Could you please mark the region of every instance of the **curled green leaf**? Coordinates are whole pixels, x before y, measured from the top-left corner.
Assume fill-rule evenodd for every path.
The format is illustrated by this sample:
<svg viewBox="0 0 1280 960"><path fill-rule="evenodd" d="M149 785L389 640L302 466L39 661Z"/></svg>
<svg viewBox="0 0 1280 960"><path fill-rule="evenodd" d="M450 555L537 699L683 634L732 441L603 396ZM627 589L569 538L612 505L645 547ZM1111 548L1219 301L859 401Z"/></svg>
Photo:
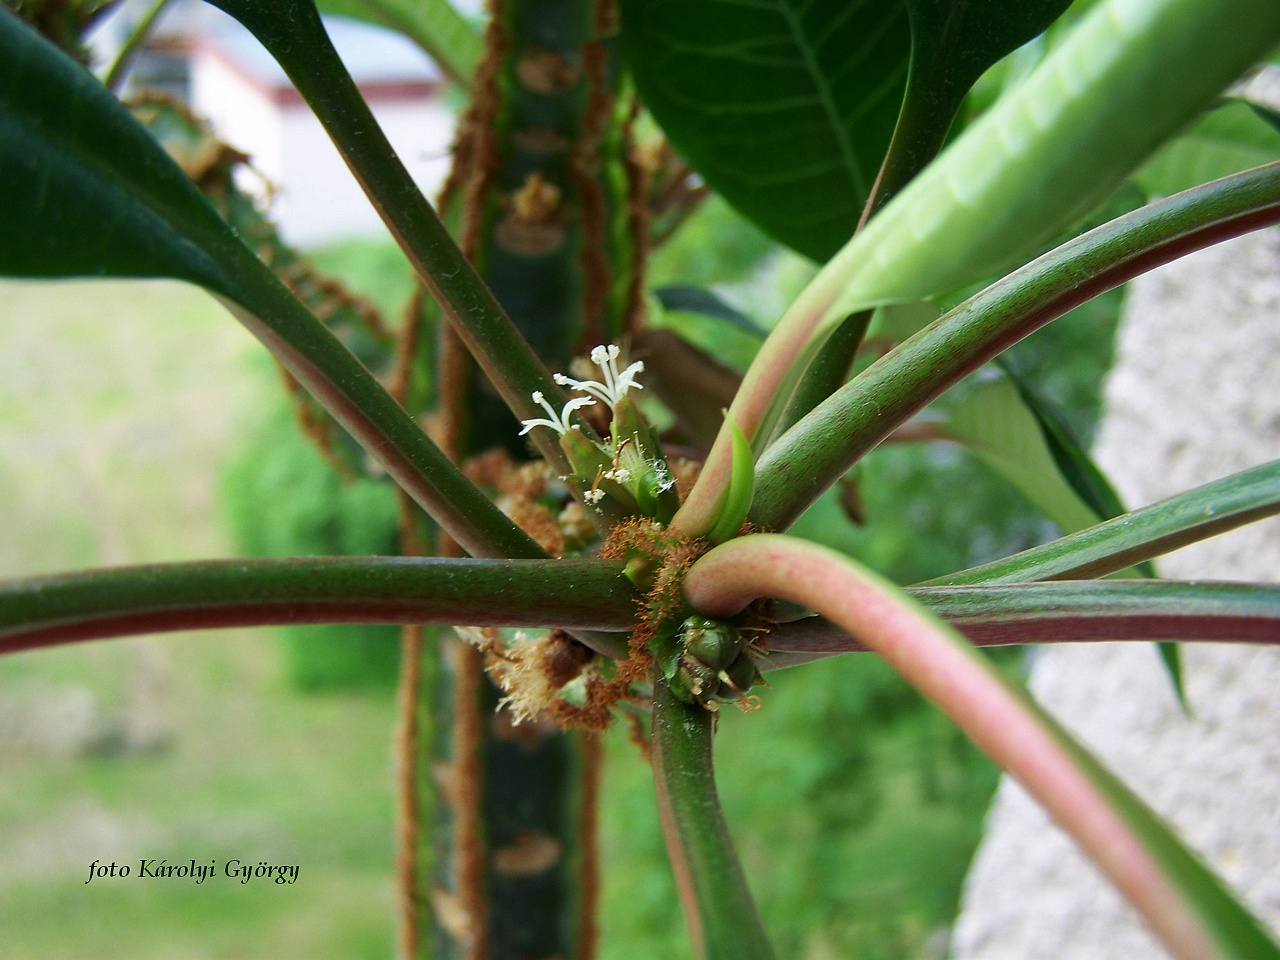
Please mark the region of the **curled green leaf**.
<svg viewBox="0 0 1280 960"><path fill-rule="evenodd" d="M750 444L743 432L735 425L731 424L733 442L732 467L726 498L718 518L707 537L714 544L724 543L738 534L750 508L754 490L754 462Z"/></svg>

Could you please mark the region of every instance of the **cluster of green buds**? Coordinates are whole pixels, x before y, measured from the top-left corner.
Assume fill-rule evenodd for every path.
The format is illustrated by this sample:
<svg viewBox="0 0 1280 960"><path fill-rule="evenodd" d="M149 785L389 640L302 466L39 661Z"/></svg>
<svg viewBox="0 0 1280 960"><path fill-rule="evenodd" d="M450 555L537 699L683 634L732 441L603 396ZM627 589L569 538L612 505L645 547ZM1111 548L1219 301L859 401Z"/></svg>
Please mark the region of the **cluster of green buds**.
<svg viewBox="0 0 1280 960"><path fill-rule="evenodd" d="M666 524L680 506L674 482L656 435L627 394L632 389L643 389L635 379L645 366L638 360L619 372L618 361L622 351L615 345L600 345L590 352L591 361L600 369L603 380L579 380L557 373L556 382L581 394L569 400L558 414L541 392L534 392L531 398L547 412L549 417L524 420L521 436L538 426L554 430L573 472L572 477L584 491L583 500L596 509L606 497L627 514L648 517ZM609 405L612 413L609 439L605 442L592 441L570 419L574 411L599 402Z"/></svg>
<svg viewBox="0 0 1280 960"><path fill-rule="evenodd" d="M720 701L733 700L745 709L753 709L758 706L758 698L747 696L747 692L762 679L757 662L759 654L741 630L727 623L693 615L686 619L668 645L659 653L659 665L674 695L685 702L698 704L715 712Z"/></svg>

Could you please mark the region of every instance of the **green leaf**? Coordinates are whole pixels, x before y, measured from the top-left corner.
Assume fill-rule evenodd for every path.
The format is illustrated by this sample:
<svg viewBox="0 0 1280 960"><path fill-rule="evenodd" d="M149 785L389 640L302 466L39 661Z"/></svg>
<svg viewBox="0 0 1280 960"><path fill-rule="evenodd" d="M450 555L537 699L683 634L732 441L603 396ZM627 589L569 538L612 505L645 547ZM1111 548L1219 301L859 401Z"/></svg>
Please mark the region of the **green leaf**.
<svg viewBox="0 0 1280 960"><path fill-rule="evenodd" d="M1280 133L1247 104L1235 102L1208 113L1190 129L1163 147L1135 176L1136 183L1150 195L1166 195L1256 166L1280 159Z"/></svg>
<svg viewBox="0 0 1280 960"><path fill-rule="evenodd" d="M1069 533L1096 524L1101 517L1080 496L1064 478L1046 442L1039 423L1023 401L1016 384L1006 376L997 376L976 384L952 409L943 429L946 435L964 444L975 456L1002 476L1062 530Z"/></svg>
<svg viewBox="0 0 1280 960"><path fill-rule="evenodd" d="M1078 22L1068 37L1027 78L972 125L880 212L824 267L788 309L758 354L728 415L754 442L775 397L792 389L791 373L812 358L832 328L857 310L886 304L916 301L959 289L1019 260L1098 206L1157 147L1212 102L1225 86L1280 39L1280 5L1271 0L1103 0ZM722 484L731 447L723 430L674 523L681 532L700 534L707 528L714 501L708 492ZM926 358L921 379L945 388L943 372L964 361L937 355ZM880 397L871 415L880 420Z"/></svg>
<svg viewBox="0 0 1280 960"><path fill-rule="evenodd" d="M793 0L710 0L693 4L677 0L623 0L622 17L624 47L641 96L673 144L716 191L773 237L817 261L825 260L852 236L896 122L908 67L910 39L906 10L901 1Z"/></svg>
<svg viewBox="0 0 1280 960"><path fill-rule="evenodd" d="M465 90L470 89L484 49L478 31L446 0L318 0L318 7L324 13L339 14L390 28L405 35L432 57L451 80Z"/></svg>
<svg viewBox="0 0 1280 960"><path fill-rule="evenodd" d="M1060 412L1047 400L1039 395L1033 386L1017 373L1004 357L999 357L993 362L1014 384L1020 400L1036 420L1045 443L1059 471L1082 501L1102 520L1109 519L1125 512L1125 508L1113 486L1089 456Z"/></svg>
<svg viewBox="0 0 1280 960"><path fill-rule="evenodd" d="M308 557L302 558L206 561L129 567L56 575L0 583L0 653L109 636L217 627L315 623L428 623L503 626L544 626L622 630L634 623L636 596L619 563L594 560L524 560L512 561L391 557ZM627 652L624 642L614 654Z"/></svg>
<svg viewBox="0 0 1280 960"><path fill-rule="evenodd" d="M901 110L867 215L872 214L918 173L940 151L957 114L972 86L990 66L1044 31L1070 4L1072 0L906 0L911 26L911 63Z"/></svg>
<svg viewBox="0 0 1280 960"><path fill-rule="evenodd" d="M225 295L232 295L237 242L198 191L97 79L0 8L0 207L5 213L4 231L0 231L0 272L12 276L39 277L87 276L172 277L193 282Z"/></svg>
<svg viewBox="0 0 1280 960"><path fill-rule="evenodd" d="M924 585L952 585L1097 578L1108 575L1148 559L1275 514L1280 513L1280 461L1273 461L1207 484L1054 541L993 562L933 580Z"/></svg>
<svg viewBox="0 0 1280 960"><path fill-rule="evenodd" d="M784 529L867 452L944 391L1024 337L1083 302L1126 281L1138 273L1221 240L1280 221L1280 167L1280 162L1207 184L1142 207L1057 248L973 296L867 368L760 454L751 520L772 529ZM697 484L686 500L705 512L708 501L697 488L707 483L709 490L723 483L725 434L723 430ZM783 341L774 358L787 352L794 341ZM743 382L749 384L762 365L758 362ZM756 387L768 382L763 373L756 378Z"/></svg>
<svg viewBox="0 0 1280 960"><path fill-rule="evenodd" d="M1016 373L1002 356L994 361L1016 387L1021 402L1037 422L1044 442L1060 474L1080 500L1091 510L1097 520L1108 520L1124 513L1125 509L1116 491L1076 438L1065 420L1052 405L1038 395L1032 386ZM1157 648L1178 700L1186 710L1188 706L1183 680L1180 651L1175 643L1159 642ZM1155 568L1145 560L1133 573L1148 577L1156 577ZM1064 534L1076 531L1062 528Z"/></svg>
<svg viewBox="0 0 1280 960"><path fill-rule="evenodd" d="M703 287L688 285L672 285L654 289L653 294L666 312L675 311L693 313L718 319L759 338L763 338L767 332L761 329L757 322L725 301L713 291Z"/></svg>
<svg viewBox="0 0 1280 960"><path fill-rule="evenodd" d="M824 302L823 323L832 325L857 308L922 299L959 288L1021 259L1087 213L1114 191L1158 146L1207 108L1229 83L1280 40L1280 6L1271 0L1111 0L1097 4L1031 75L980 118L827 265L802 300Z"/></svg>
<svg viewBox="0 0 1280 960"><path fill-rule="evenodd" d="M733 459L731 475L722 510L707 538L713 544L722 543L738 535L751 504L754 482L754 460L750 443L736 425L731 424L733 439Z"/></svg>
<svg viewBox="0 0 1280 960"><path fill-rule="evenodd" d="M105 276L128 277L170 277L196 283L220 296L277 358L450 534L474 554L537 557L546 554L471 484L355 357L283 285L220 218L197 189L135 119L93 76L0 8L0 207L6 211L5 229L0 232L0 275L35 277Z"/></svg>

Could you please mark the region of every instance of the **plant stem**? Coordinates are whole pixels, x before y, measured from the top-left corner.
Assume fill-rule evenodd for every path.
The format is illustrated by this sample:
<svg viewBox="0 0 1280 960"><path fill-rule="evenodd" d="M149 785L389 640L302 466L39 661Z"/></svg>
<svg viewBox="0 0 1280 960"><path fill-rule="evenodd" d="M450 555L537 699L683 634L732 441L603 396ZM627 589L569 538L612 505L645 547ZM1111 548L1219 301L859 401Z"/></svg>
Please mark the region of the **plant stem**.
<svg viewBox="0 0 1280 960"><path fill-rule="evenodd" d="M119 94L125 79L135 57L148 40L153 29L171 0L154 0L152 5L137 23L116 57L103 81L104 85L113 93Z"/></svg>
<svg viewBox="0 0 1280 960"><path fill-rule="evenodd" d="M1280 461L1274 461L1209 483L1053 541L983 565L927 581L918 586L949 586L1055 580L1090 580L1118 572L1133 565L1270 516L1280 513Z"/></svg>
<svg viewBox="0 0 1280 960"><path fill-rule="evenodd" d="M217 5L242 22L275 57L319 119L378 212L451 323L517 418L528 419L545 416L530 395L539 390L557 409L566 401L560 388L459 249L427 200L423 197L371 113L329 39L313 3L308 0L277 0L259 3L247 0L217 0ZM562 473L570 472L559 445L544 430L531 433L544 457Z"/></svg>
<svg viewBox="0 0 1280 960"><path fill-rule="evenodd" d="M771 960L775 956L754 904L720 807L714 779L712 749L715 715L700 706L683 703L672 694L666 681L660 674L655 678L652 763L664 834L696 955L707 960Z"/></svg>
<svg viewBox="0 0 1280 960"><path fill-rule="evenodd" d="M635 620L635 593L620 564L596 560L527 560L507 561L389 557L318 557L306 558L207 561L130 567L66 574L0 583L0 653L80 640L165 631L301 623L458 623L481 626L549 626L627 630ZM627 656L626 637L619 635L616 648L607 654Z"/></svg>
<svg viewBox="0 0 1280 960"><path fill-rule="evenodd" d="M713 549L694 564L684 582L685 597L698 611L713 617L732 616L758 596L773 596L802 604L832 619L880 655L948 715L1001 766L1014 775L1076 841L1142 915L1173 955L1184 960L1225 957L1278 957L1280 952L1261 926L1177 840L1152 812L957 634L893 586L841 554L808 542L776 534L743 537Z"/></svg>
<svg viewBox="0 0 1280 960"><path fill-rule="evenodd" d="M547 554L492 504L455 466L369 372L286 288L265 265L245 251L242 256L241 287L251 291L252 310L224 298L224 303L273 355L432 518L473 556L541 559Z"/></svg>
<svg viewBox="0 0 1280 960"><path fill-rule="evenodd" d="M1248 584L1183 582L1156 580L1111 580L908 588L905 592L952 626L977 647L1068 642L1153 641L1240 643L1280 645L1280 588ZM868 649L840 627L818 616L782 624L769 638L769 650L787 653L841 653Z"/></svg>
<svg viewBox="0 0 1280 960"><path fill-rule="evenodd" d="M1280 163L1274 163L1185 191L1127 214L1056 248L970 298L863 371L768 448L758 462L756 496L750 518L769 529L785 529L859 458L948 388L1021 339L1085 301L1163 263L1234 236L1280 222Z"/></svg>

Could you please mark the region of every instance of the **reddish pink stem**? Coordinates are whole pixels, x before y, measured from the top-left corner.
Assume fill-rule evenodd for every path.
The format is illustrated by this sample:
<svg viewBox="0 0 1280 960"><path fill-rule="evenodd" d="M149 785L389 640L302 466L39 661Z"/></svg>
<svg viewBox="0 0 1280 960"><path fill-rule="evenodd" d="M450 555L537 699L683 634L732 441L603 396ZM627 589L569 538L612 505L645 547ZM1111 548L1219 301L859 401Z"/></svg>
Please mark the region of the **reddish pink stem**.
<svg viewBox="0 0 1280 960"><path fill-rule="evenodd" d="M1068 735L1046 714L1011 685L956 633L896 588L848 558L818 545L779 535L757 535L737 539L711 550L692 567L684 583L686 598L696 611L711 617L731 617L760 595L796 601L833 621L882 657L954 720L986 752L1021 783L1075 839L1138 910L1176 957L1200 960L1222 956L1193 912L1132 828L1114 808Z"/></svg>
<svg viewBox="0 0 1280 960"><path fill-rule="evenodd" d="M736 394L696 483L672 521L671 527L687 537L702 537L714 526L727 493L732 465L732 435L729 424L736 424L756 448L756 434L775 397L781 393L791 372L799 367L798 360L811 343L815 330L838 295L841 286L820 274L784 314L750 366Z"/></svg>

